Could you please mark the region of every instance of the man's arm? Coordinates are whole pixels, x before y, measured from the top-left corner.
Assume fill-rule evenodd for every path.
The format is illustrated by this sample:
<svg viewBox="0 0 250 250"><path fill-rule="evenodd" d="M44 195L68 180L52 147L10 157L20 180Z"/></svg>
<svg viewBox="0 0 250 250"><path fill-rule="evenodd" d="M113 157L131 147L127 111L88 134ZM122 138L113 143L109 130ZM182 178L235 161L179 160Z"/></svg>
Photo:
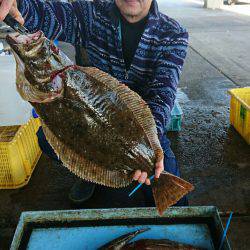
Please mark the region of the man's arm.
<svg viewBox="0 0 250 250"><path fill-rule="evenodd" d="M155 71L155 76L153 81L149 83L147 89L144 89L143 97L149 106L151 110L155 120L157 128L158 134L160 140L163 135L170 120L171 111L173 107L176 95L177 87L184 62L187 53L188 41L188 34L185 30L181 29L181 32L175 34L173 38L167 43L169 44L164 45L159 55ZM144 182L148 185L150 184L150 180L148 178L147 173L137 170L134 175L134 180L137 180L142 183ZM158 178L164 169L164 158L160 161L155 163L155 177Z"/></svg>
<svg viewBox="0 0 250 250"><path fill-rule="evenodd" d="M90 29L92 20L92 16L93 2L81 0L70 3L56 1L34 0L18 0L17 3L18 9L24 19L24 24L27 29L31 32L42 30L47 38L51 39L55 39L66 42L74 44L79 44L84 46L87 40L90 33ZM4 8L6 9L6 4L9 0L0 0L0 18ZM15 1L10 0L14 4Z"/></svg>
<svg viewBox="0 0 250 250"><path fill-rule="evenodd" d="M164 135L167 126L171 118L171 111L174 105L175 97L176 99L177 86L179 81L185 58L186 58L188 43L188 33L183 29L178 33L174 35L174 36L162 49L158 59L155 71L155 76L153 82L149 83L149 87L145 90L144 97L150 108L152 112L155 119L158 133L159 139Z"/></svg>

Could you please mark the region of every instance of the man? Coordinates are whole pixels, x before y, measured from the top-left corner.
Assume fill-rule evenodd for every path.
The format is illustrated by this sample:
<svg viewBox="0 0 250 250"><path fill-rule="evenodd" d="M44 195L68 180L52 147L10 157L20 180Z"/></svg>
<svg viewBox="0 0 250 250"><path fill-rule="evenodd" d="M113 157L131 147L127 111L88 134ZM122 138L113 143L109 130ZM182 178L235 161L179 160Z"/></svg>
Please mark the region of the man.
<svg viewBox="0 0 250 250"><path fill-rule="evenodd" d="M9 13L32 32L42 30L49 39L55 39L70 43L78 47L82 47L86 50L84 64L94 66L110 74L139 94L148 104L155 119L159 138L164 151L164 161L156 163L155 175L157 179L163 169L179 176L179 170L174 155L171 150L169 141L166 136L166 127L170 119L170 113L174 104L178 82L186 54L188 43L188 33L174 20L159 12L156 0L95 0L91 1L83 0L77 0L70 3L39 0L0 0L0 21ZM82 182L74 186L71 192L71 199L77 201L84 201L92 195L94 188L93 184ZM57 159L40 128L38 132L39 142L43 150L53 158ZM134 180L150 185L147 173L137 170L134 175ZM152 199L152 194L149 194L148 199ZM145 189L147 194L151 189Z"/></svg>

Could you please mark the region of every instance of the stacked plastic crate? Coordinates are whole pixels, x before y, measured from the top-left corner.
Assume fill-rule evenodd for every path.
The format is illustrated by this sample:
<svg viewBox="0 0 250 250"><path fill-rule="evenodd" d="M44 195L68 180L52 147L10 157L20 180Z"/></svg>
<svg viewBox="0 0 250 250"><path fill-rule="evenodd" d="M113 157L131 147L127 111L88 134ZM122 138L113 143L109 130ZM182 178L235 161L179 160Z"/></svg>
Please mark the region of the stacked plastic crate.
<svg viewBox="0 0 250 250"><path fill-rule="evenodd" d="M31 118L27 124L14 126L1 126L0 129L0 189L12 189L21 187L27 184L35 167L37 162L41 155L41 151L39 147L36 135L37 130L40 125L40 119Z"/></svg>
<svg viewBox="0 0 250 250"><path fill-rule="evenodd" d="M229 90L230 96L231 94L230 111L230 122L233 127L237 130L246 141L249 145L250 143L250 87L245 87L247 88L238 88Z"/></svg>

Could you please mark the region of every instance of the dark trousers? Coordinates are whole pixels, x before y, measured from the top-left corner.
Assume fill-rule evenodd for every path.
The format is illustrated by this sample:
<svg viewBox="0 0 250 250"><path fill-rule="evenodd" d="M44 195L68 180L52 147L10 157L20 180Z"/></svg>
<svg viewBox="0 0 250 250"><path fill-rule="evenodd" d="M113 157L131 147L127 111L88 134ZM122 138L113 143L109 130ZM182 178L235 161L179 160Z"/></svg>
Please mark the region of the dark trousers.
<svg viewBox="0 0 250 250"><path fill-rule="evenodd" d="M58 158L50 144L48 142L43 131L41 126L40 126L36 134L37 134L38 139L38 143L43 153L45 153L47 156L55 161L61 162L59 158Z"/></svg>
<svg viewBox="0 0 250 250"><path fill-rule="evenodd" d="M167 137L168 136L164 136L160 141L162 147L164 151L164 170L168 172L179 177L180 175L178 164L174 155L170 147L170 142ZM46 155L56 161L61 162L60 160L55 153L53 149L46 139L46 138L43 132L42 128L41 126L37 132L38 142L41 149ZM145 195L146 203L146 205L150 206L154 206L154 201L151 187L146 185L143 185L143 191ZM186 196L181 199L181 200L177 202L176 206L186 206L188 205L188 201Z"/></svg>

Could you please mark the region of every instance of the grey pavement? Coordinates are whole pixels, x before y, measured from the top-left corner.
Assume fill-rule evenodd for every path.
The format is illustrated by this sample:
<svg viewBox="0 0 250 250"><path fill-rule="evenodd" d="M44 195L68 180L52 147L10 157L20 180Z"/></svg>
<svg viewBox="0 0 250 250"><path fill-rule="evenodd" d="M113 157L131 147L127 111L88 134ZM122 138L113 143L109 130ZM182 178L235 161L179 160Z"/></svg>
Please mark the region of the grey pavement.
<svg viewBox="0 0 250 250"><path fill-rule="evenodd" d="M183 178L195 184L195 189L189 196L190 205L216 205L222 213L230 211L235 212L229 232L229 240L232 245L232 249L249 250L250 242L249 236L250 232L250 147L229 124L229 106L230 98L226 91L231 88L250 85L250 64L249 58L250 45L249 40L250 28L250 15L235 13L235 9L239 12L238 6L226 6L226 10L208 10L203 8L201 0L170 0L158 0L161 10L180 21L190 32L190 48L180 84L178 97L184 112L182 131L178 133L173 132L168 134L172 142L172 148L179 162ZM67 197L69 189L76 179L69 171L52 163L44 154L38 164L29 184L20 190L0 191L0 240L3 244L3 249L7 249L21 212L29 210L51 210L72 208ZM127 194L130 188L117 191L108 188L98 187L93 197L83 208L144 206L142 193L138 192L132 201L127 199ZM72 56L72 50L66 49ZM226 222L226 216L222 220ZM246 9L250 8L246 4Z"/></svg>
<svg viewBox="0 0 250 250"><path fill-rule="evenodd" d="M203 1L199 0L190 1L186 0L180 0L176 1L172 0L158 0L161 11L176 19L187 28L190 34L190 47L207 60L223 74L237 85L240 86L250 86L250 5L245 5L225 6L223 10L212 10L203 8Z"/></svg>
<svg viewBox="0 0 250 250"><path fill-rule="evenodd" d="M189 30L190 38L190 49L180 84L181 102L184 114L183 130L178 134L169 134L173 144L173 149L179 161L183 177L194 182L197 189L189 196L191 205L215 205L222 211L234 211L236 214L233 220L229 236L233 249L249 249L250 222L249 218L250 206L249 192L250 188L250 147L245 142L229 124L229 107L230 99L227 93L227 89L238 87L250 86L250 5L232 6L225 6L223 10L212 10L204 9L202 1L166 1L159 1L161 10L168 15L176 19Z"/></svg>

